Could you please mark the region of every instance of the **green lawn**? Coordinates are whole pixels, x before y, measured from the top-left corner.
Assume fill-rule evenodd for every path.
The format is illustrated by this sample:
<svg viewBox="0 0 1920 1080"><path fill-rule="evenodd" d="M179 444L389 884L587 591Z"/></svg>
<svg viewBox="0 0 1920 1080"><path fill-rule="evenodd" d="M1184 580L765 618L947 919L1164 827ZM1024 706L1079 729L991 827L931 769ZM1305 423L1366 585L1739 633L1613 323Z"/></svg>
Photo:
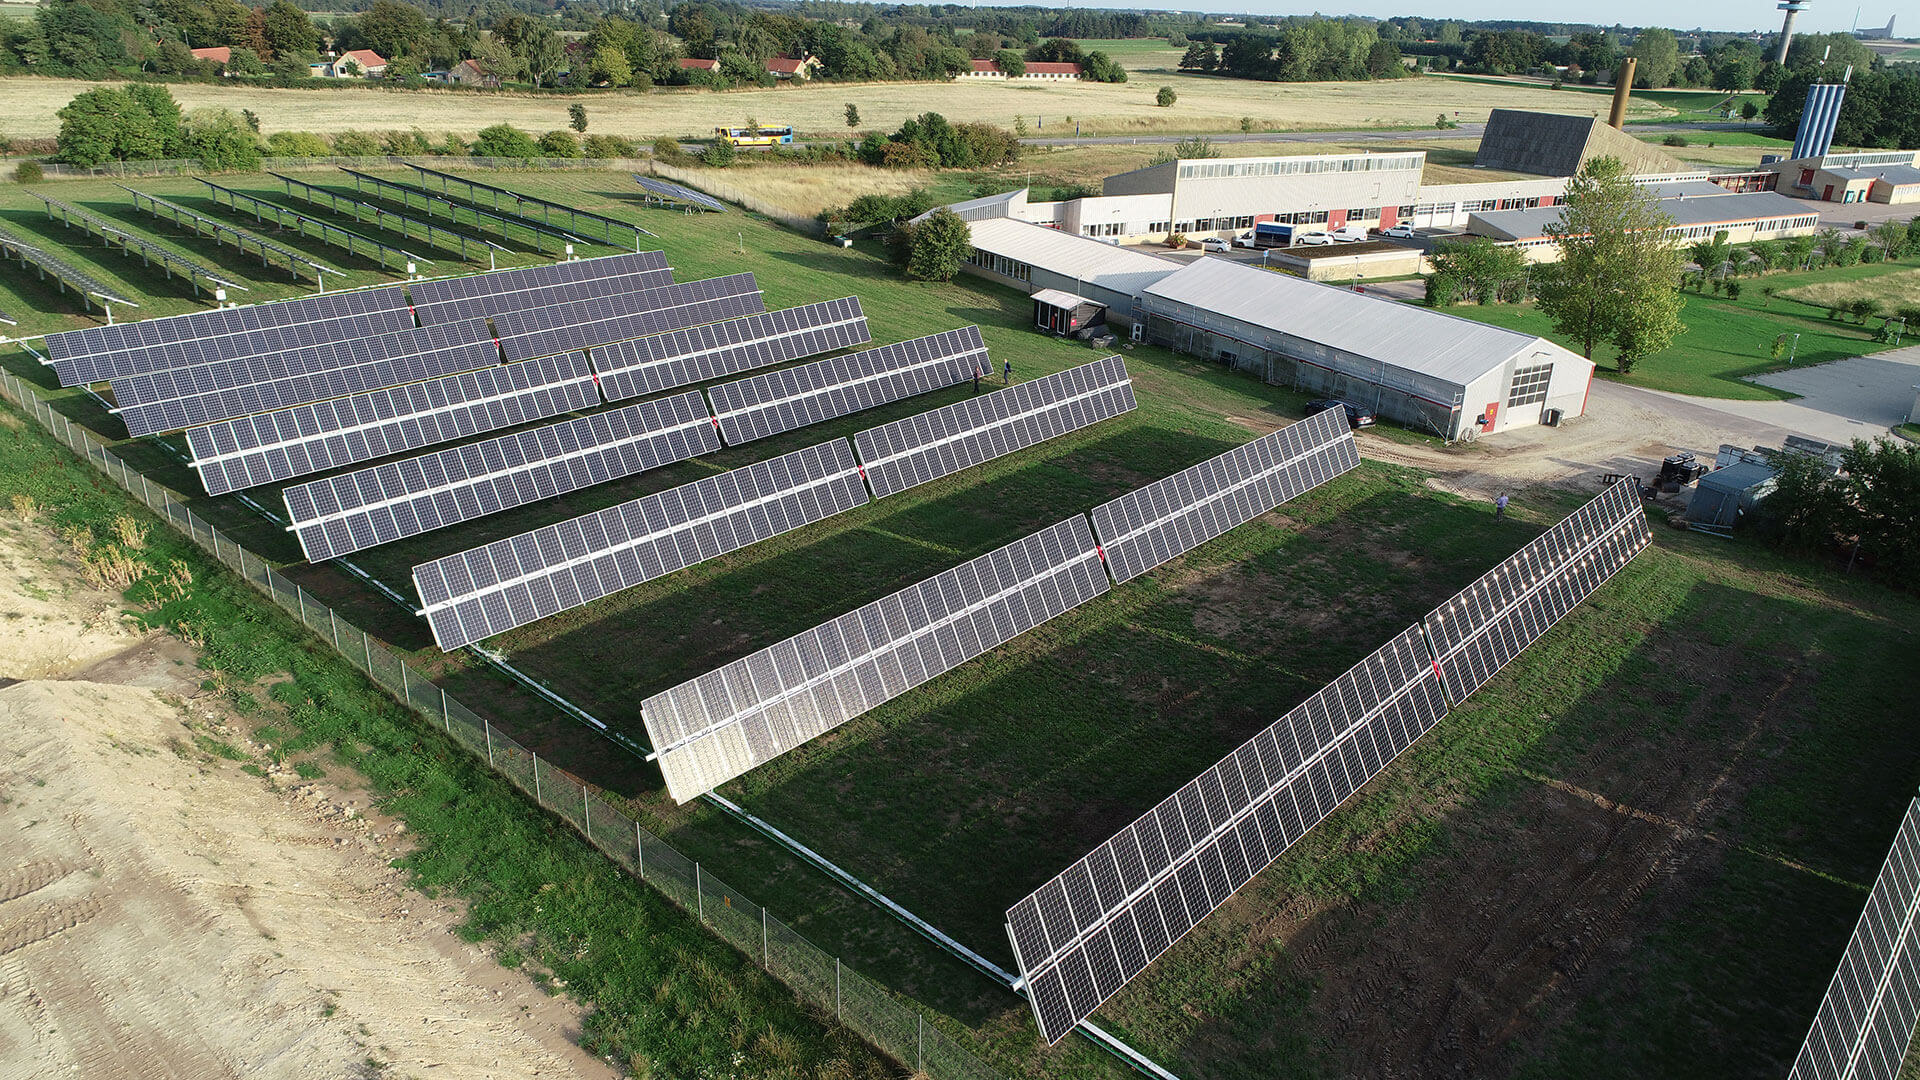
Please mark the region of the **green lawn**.
<svg viewBox="0 0 1920 1080"><path fill-rule="evenodd" d="M1690 147L1726 146L1759 147L1771 149L1791 148L1791 141L1775 138L1757 131L1707 131L1687 133L1684 137L1688 139ZM1636 136L1644 142L1659 146L1668 135L1659 133L1640 133ZM1688 147L1663 147L1671 151L1683 151Z"/></svg>
<svg viewBox="0 0 1920 1080"><path fill-rule="evenodd" d="M1778 1075L1814 1010L1920 763L1894 694L1911 651L1919 603L1716 540L1660 530L1655 547L1099 1014L1182 1077L1349 1075L1389 1059L1422 1074ZM1005 961L1004 908L1572 508L1567 496L1524 492L1511 524L1494 527L1489 507L1433 491L1419 472L1371 463L726 786L722 791L986 954ZM621 730L639 732L638 700L1298 417L1301 396L1190 358L1142 346L1127 352L1138 411L501 636L493 642L518 665ZM440 657L418 621L330 565L288 573L436 673L452 694L568 769L601 784L687 853L857 968L978 1032L994 1062L1015 1076L1118 1078L1123 1068L1079 1040L1040 1050L1025 1005L714 809L670 805L653 770L462 655ZM903 282L870 245L835 249L739 213L693 217L640 209L624 174L493 174L504 185L653 227L681 280L753 269L773 307L858 294L880 343L973 323L1023 380L1100 355L1032 332L1024 296L967 279L940 286ZM365 553L357 562L404 595L415 563L959 399L965 388L916 399ZM258 551L293 562L292 540L226 498L196 508ZM1730 340L1743 320L1798 320L1835 337L1852 331L1711 298L1688 297L1697 335L1719 308ZM1676 853L1642 817L1597 810L1569 788L1709 830ZM194 481L149 443L127 453L183 490ZM116 423L83 398L62 395L74 420L112 433ZM624 1001L605 1023L676 1020ZM70 201L113 198L110 185L61 185ZM1731 354L1696 378L1731 388ZM519 834L468 856L489 869ZM1530 309L1472 308L1472 317L1537 317ZM1648 1044L1613 1051L1644 1027Z"/></svg>
<svg viewBox="0 0 1920 1080"><path fill-rule="evenodd" d="M1595 356L1601 375L1645 387L1709 397L1749 400L1776 400L1794 395L1746 381L1743 377L1785 368L1785 359L1775 360L1770 353L1778 334L1799 334L1795 366L1847 358L1889 348L1872 340L1871 331L1849 320L1830 320L1817 308L1781 298L1767 299L1762 288L1782 290L1816 282L1861 280L1911 268L1909 261L1798 273L1777 273L1741 280L1741 299L1687 292L1681 318L1688 328L1671 347L1640 362L1629 376L1621 377L1612 367L1615 351L1603 345ZM1579 344L1556 335L1546 317L1531 304L1510 306L1461 305L1449 310L1463 317L1543 336L1579 351Z"/></svg>

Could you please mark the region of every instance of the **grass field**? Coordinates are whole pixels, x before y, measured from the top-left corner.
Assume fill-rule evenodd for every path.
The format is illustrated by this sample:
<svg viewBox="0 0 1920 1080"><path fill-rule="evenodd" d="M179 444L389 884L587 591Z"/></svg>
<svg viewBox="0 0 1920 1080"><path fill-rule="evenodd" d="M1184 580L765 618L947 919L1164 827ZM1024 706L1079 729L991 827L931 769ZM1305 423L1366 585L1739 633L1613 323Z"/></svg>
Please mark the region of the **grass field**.
<svg viewBox="0 0 1920 1080"><path fill-rule="evenodd" d="M1872 340L1871 330L1850 321L1826 319L1824 311L1778 298L1770 300L1762 290L1771 286L1780 297L1807 289L1897 291L1904 286L1878 284L1885 278L1907 283L1914 271L1900 264L1881 264L1798 273L1780 273L1743 279L1740 299L1686 292L1680 320L1689 328L1669 348L1641 361L1623 381L1649 388L1703 396L1747 400L1774 400L1793 395L1748 381L1744 377L1784 368L1785 360L1771 357L1773 342L1779 334L1798 334L1796 366L1843 359L1889 348ZM1546 337L1579 351L1579 344L1556 336L1548 319L1531 304L1479 306L1463 305L1450 310L1461 316ZM1603 377L1619 377L1612 367L1616 352L1603 344L1594 356Z"/></svg>
<svg viewBox="0 0 1920 1080"><path fill-rule="evenodd" d="M844 105L857 104L866 130L891 131L907 118L928 111L1010 127L1021 116L1036 134L1071 133L1076 121L1083 135L1238 130L1241 117L1252 117L1261 129L1313 130L1430 126L1438 112L1458 112L1464 121L1482 120L1493 107L1552 109L1561 98L1540 87L1412 78L1385 82L1281 84L1168 73L1117 85L1069 82L1025 86L960 80L952 83L818 84L714 93L694 90L612 91L575 95L357 89L263 89L185 83L170 88L185 109L207 105L253 109L267 132L417 129L468 134L503 120L536 133L566 128L570 103L586 104L592 132L648 139L664 135L705 137L719 124L743 122L749 115L765 123L789 124L811 137L844 138ZM5 135L48 138L58 132L57 110L91 82L26 77L0 78L0 99L8 103ZM1162 110L1153 100L1160 85L1172 85L1180 97L1176 106ZM1645 105L1648 116L1662 111L1659 106Z"/></svg>
<svg viewBox="0 0 1920 1080"><path fill-rule="evenodd" d="M1824 306L1833 306L1861 298L1879 301L1890 311L1900 305L1920 305L1920 269L1910 269L1843 281L1822 281L1781 290L1779 295L1784 298Z"/></svg>
<svg viewBox="0 0 1920 1080"><path fill-rule="evenodd" d="M1779 1076L1823 990L1920 765L1901 694L1920 603L1725 542L1661 529L1653 549L1105 1009L1098 1018L1185 1077L1338 1076L1392 1067L1424 1075ZM1432 491L1419 472L1372 463L727 786L724 792L987 955L1008 960L1000 912L1016 899L1572 507L1568 494L1522 492L1515 521L1495 527L1489 508ZM1142 346L1126 354L1141 405L1136 412L516 631L492 642L520 666L619 729L639 732L639 699L1298 417L1301 397L1198 361ZM1019 1077L1119 1077L1119 1065L1075 1039L1052 1053L1036 1047L1026 1007L712 808L669 806L654 772L461 655L438 657L419 622L332 567L291 569L307 588L418 657L457 695L560 764L620 794L675 843L833 952L973 1031L995 1063ZM655 230L681 279L754 269L773 307L857 293L881 343L974 322L1021 380L1096 358L1084 347L1031 333L1025 297L965 279L947 286L904 283L867 248L833 249L738 213L692 217L638 210L624 175L526 173L503 183L584 209L633 216ZM366 553L359 565L405 594L414 563L965 397L965 388L916 399ZM270 557L297 558L291 539L227 500L203 500L202 513ZM149 444L127 451L177 488L193 481ZM62 399L75 419L112 432L114 421L71 393ZM62 185L72 201L112 200L108 184ZM1729 326L1755 316L1728 305Z"/></svg>

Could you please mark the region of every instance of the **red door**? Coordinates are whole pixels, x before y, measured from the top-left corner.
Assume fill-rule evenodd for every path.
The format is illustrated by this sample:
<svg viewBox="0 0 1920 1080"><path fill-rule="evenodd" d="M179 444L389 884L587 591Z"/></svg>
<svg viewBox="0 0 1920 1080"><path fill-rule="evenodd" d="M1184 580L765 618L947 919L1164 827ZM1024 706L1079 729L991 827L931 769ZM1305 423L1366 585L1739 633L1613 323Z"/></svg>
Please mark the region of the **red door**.
<svg viewBox="0 0 1920 1080"><path fill-rule="evenodd" d="M1393 226L1397 221L1398 206L1382 206L1380 213L1379 227L1384 230Z"/></svg>
<svg viewBox="0 0 1920 1080"><path fill-rule="evenodd" d="M1833 185L1826 185L1823 192L1822 199L1824 201L1832 201L1833 191Z"/></svg>
<svg viewBox="0 0 1920 1080"><path fill-rule="evenodd" d="M1338 229L1344 226L1346 219L1346 212L1342 210L1329 211L1329 219L1327 223L1329 231Z"/></svg>
<svg viewBox="0 0 1920 1080"><path fill-rule="evenodd" d="M1495 428L1499 402L1487 404L1483 412L1485 421L1481 427L1482 433L1492 433Z"/></svg>

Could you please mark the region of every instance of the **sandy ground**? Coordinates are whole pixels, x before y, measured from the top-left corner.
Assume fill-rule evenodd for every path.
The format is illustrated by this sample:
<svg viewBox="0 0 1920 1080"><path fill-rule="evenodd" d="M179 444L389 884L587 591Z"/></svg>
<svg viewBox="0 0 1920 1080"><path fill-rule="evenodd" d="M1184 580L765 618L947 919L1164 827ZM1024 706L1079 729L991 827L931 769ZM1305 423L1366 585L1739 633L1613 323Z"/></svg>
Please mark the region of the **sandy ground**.
<svg viewBox="0 0 1920 1080"><path fill-rule="evenodd" d="M135 635L119 620L117 598L90 590L59 566L28 553L54 544L37 526L0 529L0 678L0 892L0 1080L56 1078L611 1077L615 1072L577 1047L580 1011L452 934L459 908L414 892L387 862L405 849L403 825L368 811L366 794L342 786L341 770L314 784L282 772L262 779L194 748L195 735L249 748L245 730L202 693L192 651L165 635Z"/></svg>

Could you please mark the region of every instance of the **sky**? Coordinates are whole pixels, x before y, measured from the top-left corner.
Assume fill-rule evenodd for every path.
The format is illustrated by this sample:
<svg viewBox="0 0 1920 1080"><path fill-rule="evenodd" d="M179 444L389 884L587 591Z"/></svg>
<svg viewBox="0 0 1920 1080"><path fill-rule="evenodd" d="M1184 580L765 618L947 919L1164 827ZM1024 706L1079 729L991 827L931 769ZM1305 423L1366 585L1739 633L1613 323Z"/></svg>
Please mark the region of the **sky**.
<svg viewBox="0 0 1920 1080"><path fill-rule="evenodd" d="M1608 25L1665 25L1677 30L1742 31L1754 30L1777 31L1784 14L1777 10L1775 0L1694 0L1680 5L1668 0L1610 0L1604 3L1541 3L1537 0L1347 0L1322 7L1239 0L1250 6L1201 5L1211 11L1245 10L1260 14L1350 14L1377 17L1412 15L1430 19L1487 20L1579 21ZM1840 32L1852 27L1858 5L1861 26L1883 26L1889 16L1897 16L1896 32L1904 36L1920 36L1920 0L1863 0L1859 3L1811 1L1796 21L1796 32ZM1078 6L1090 8L1188 8L1186 4L1124 0L1086 0Z"/></svg>

